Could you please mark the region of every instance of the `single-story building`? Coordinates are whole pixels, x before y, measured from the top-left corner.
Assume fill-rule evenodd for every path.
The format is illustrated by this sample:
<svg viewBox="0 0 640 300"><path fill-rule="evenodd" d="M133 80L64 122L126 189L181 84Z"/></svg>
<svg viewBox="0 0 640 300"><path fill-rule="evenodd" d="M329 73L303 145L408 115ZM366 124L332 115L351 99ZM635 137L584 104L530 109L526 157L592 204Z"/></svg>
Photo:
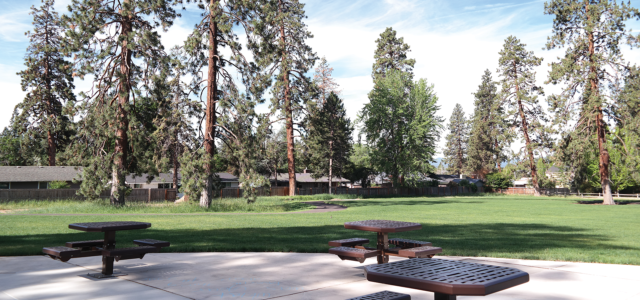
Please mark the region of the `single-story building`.
<svg viewBox="0 0 640 300"><path fill-rule="evenodd" d="M74 180L81 181L82 167L66 166L0 166L0 189L48 189L51 181L59 181L68 182L69 188L78 189L81 183L73 183ZM148 182L147 174L143 174L139 176L130 175L126 176L125 183L132 188L173 188L173 173L161 173ZM228 173L218 173L221 181L226 187L238 187L238 178ZM180 174L178 174L178 181L180 185Z"/></svg>
<svg viewBox="0 0 640 300"><path fill-rule="evenodd" d="M515 180L513 184L514 184L514 187L524 188L528 186L526 185L531 185L531 178L527 177L523 177L518 180Z"/></svg>
<svg viewBox="0 0 640 300"><path fill-rule="evenodd" d="M329 181L327 176L324 176L318 179L311 178L311 173L306 172L304 173L295 173L296 178L297 188L311 188L328 187L328 183ZM289 178L288 173L277 173L277 181L272 174L270 178L271 186L273 187L277 186L282 187L288 186L289 182ZM332 187L338 187L346 184L350 182L349 180L339 177L332 177Z"/></svg>
<svg viewBox="0 0 640 300"><path fill-rule="evenodd" d="M67 182L70 188L79 188L80 183L73 183L73 179L81 179L82 169L74 166L0 166L0 189L47 189L52 181L60 181Z"/></svg>
<svg viewBox="0 0 640 300"><path fill-rule="evenodd" d="M159 173L158 175L153 177L153 179L149 182L147 182L147 174L143 174L139 176L130 175L126 177L126 184L133 188L142 188L146 189L151 188L173 188L173 173ZM225 188L231 188L239 186L239 182L238 178L228 173L217 173L219 177L221 182ZM182 174L178 173L178 185L181 186L181 175Z"/></svg>
<svg viewBox="0 0 640 300"><path fill-rule="evenodd" d="M479 187L483 187L484 183L482 180L477 179L473 179L467 176L463 175L454 175L440 174L442 175L437 175L435 176L438 181L439 186L446 186L450 183L453 182L459 184L461 181L466 180L470 183L475 185Z"/></svg>

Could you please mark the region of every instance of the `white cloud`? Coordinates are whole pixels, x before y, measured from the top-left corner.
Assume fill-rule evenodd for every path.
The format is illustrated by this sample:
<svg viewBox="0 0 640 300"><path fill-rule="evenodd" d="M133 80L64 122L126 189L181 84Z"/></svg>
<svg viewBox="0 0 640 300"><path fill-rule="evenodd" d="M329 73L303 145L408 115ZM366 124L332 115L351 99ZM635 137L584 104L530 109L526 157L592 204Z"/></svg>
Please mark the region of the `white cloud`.
<svg viewBox="0 0 640 300"><path fill-rule="evenodd" d="M0 15L0 40L7 42L11 42L26 41L27 39L24 33L32 28L30 21L28 17L29 10L22 10L20 11L16 11Z"/></svg>

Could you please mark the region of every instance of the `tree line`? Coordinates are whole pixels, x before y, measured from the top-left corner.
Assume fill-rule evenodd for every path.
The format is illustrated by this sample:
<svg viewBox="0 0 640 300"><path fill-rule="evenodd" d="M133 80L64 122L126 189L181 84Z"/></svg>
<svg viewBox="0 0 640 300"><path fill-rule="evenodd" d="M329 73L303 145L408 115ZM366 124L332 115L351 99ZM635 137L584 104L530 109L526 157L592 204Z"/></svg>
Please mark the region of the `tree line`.
<svg viewBox="0 0 640 300"><path fill-rule="evenodd" d="M349 120L330 66L313 51L307 42L313 36L305 23L304 5L296 0L159 1L155 0L74 0L64 16L54 11L53 0L45 0L41 8L32 7L34 29L26 34L31 40L25 56L25 70L19 73L26 98L17 105L9 127L0 136L0 163L7 165L72 165L84 167L79 193L91 198L110 188L112 204L122 205L129 189L123 179L129 174L180 172L183 192L208 207L221 186L216 174L225 170L237 175L249 201L254 201L253 189L270 184L267 178L285 174L291 195L295 194L297 172L309 167L314 177L344 177L368 187L374 175L384 175L395 186L418 186L430 183L437 143L444 128L435 87L425 79L414 79L415 60L408 57L410 46L389 27L377 38L371 75L374 86L356 120ZM529 171L536 191L546 184L541 172L552 163L564 166L574 175L572 185L599 185L605 195L605 203L610 203L612 184L616 190L637 186L638 146L638 70L624 60L620 51L623 42L635 48L639 40L624 26L627 20L640 18L638 10L623 2L590 0L556 1L545 3L545 13L556 16L546 49L563 48L566 55L553 63L546 84L562 85L562 93L547 96L537 83L535 69L543 62L516 37L508 37L500 54L497 83L487 69L476 94L474 115L467 120L460 106L456 106L448 127L445 161L453 173L471 173L483 178L495 173L507 174L514 169ZM196 7L201 11L200 19L182 45L166 50L160 42L161 31L166 31L185 8ZM90 88L75 94L74 77L92 82ZM516 153L509 150L517 138L525 145ZM268 102L268 113L256 113L256 106ZM549 113L540 106L541 98L546 96ZM357 127L357 142L352 136Z"/></svg>
<svg viewBox="0 0 640 300"><path fill-rule="evenodd" d="M639 35L634 35L626 26L626 21L640 18L640 12L628 3L614 1L580 0L554 0L545 3L544 13L554 16L552 31L545 46L545 50L564 49L565 54L552 63L545 85L560 85L562 92L546 95L542 86L536 84L536 69L543 61L513 35L505 39L498 63L498 80L494 82L490 70L485 70L475 97L475 110L468 120L460 105L456 105L448 125L447 146L444 153L449 172L474 174L480 178L511 177L514 172L527 175L537 196L542 188L554 187L559 184L586 192L602 192L605 204L614 204L611 191L626 192L640 192L640 157L637 152L640 146L638 91L638 67L625 60L621 51L622 46L637 48ZM546 178L545 171L552 165L559 166L560 178ZM518 151L510 150L516 141L523 145ZM548 106L548 112L540 105L545 99Z"/></svg>

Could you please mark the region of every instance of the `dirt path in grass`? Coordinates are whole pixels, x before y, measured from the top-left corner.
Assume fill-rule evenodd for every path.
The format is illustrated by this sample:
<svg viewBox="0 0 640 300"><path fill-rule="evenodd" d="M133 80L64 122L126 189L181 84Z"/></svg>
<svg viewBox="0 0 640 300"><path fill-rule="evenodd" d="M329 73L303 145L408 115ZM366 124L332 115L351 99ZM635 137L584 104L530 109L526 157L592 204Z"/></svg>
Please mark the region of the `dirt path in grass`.
<svg viewBox="0 0 640 300"><path fill-rule="evenodd" d="M310 210L290 212L262 213L217 213L213 212L209 213L128 213L106 214L93 214L89 213L83 214L82 213L76 214L12 214L10 210L5 211L3 213L15 215L42 216L97 216L114 215L119 216L154 215L248 215L271 214L288 214L311 213L319 213L339 211L347 208L341 205L333 204L328 204L322 201L312 201L308 202L303 202L315 206L315 208Z"/></svg>

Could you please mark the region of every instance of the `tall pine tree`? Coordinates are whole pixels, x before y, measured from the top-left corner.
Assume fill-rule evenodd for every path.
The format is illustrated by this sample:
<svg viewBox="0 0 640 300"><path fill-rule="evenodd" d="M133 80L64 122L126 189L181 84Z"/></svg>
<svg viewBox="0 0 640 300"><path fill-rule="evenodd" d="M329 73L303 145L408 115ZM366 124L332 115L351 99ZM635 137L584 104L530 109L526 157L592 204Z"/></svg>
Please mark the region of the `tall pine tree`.
<svg viewBox="0 0 640 300"><path fill-rule="evenodd" d="M157 116L157 109L152 97L154 86L152 78L163 66L166 57L157 29L168 29L177 15L167 2L162 0L128 0L115 2L108 0L74 0L69 7L70 14L63 17L68 43L64 50L70 53L74 52L75 76L82 78L88 75L93 77L92 89L81 94L82 100L81 111L82 119L70 153L84 166L80 193L88 197L98 197L107 183L111 184L111 204L124 205L126 191L125 176L129 173L156 172L152 162L153 143L150 137L153 130L153 118Z"/></svg>
<svg viewBox="0 0 640 300"><path fill-rule="evenodd" d="M470 121L470 133L466 168L467 172L474 174L480 178L485 180L487 174L501 169L501 163L507 159L504 150L510 145L510 139L508 127L505 121L506 115L501 102L498 96L496 83L492 78L491 72L487 69L484 73L477 91L474 94L474 113Z"/></svg>
<svg viewBox="0 0 640 300"><path fill-rule="evenodd" d="M253 27L250 22L255 21L256 6L260 3L254 1L232 0L228 1L206 0L194 0L203 11L201 19L185 42L185 49L189 59L189 69L193 76L192 87L200 97L204 97L205 106L204 126L202 136L204 149L191 153L187 153L190 159L196 159L203 164L202 174L187 174L194 179L194 185L189 185L189 194L200 199L200 206L209 207L215 195L214 191L217 179L215 166L217 158L216 141L220 143L222 138L234 136L223 128L219 119L224 115L233 114L236 106L222 103L240 101L236 103L244 107L238 109L251 111L252 102L259 101L262 91L267 83L256 65L249 62L242 53L242 48L235 30L241 29L248 40L249 44L254 43ZM239 95L238 83L234 80L235 74L239 74L243 83L246 99L239 99L230 95ZM223 49L229 51L229 57L223 55ZM202 73L202 69L206 69L206 77Z"/></svg>
<svg viewBox="0 0 640 300"><path fill-rule="evenodd" d="M444 162L449 167L447 171L451 174L462 174L467 161L467 157L469 133L469 126L462 107L458 102L453 111L448 124L449 133L446 137L446 145L443 152L444 156Z"/></svg>
<svg viewBox="0 0 640 300"><path fill-rule="evenodd" d="M548 38L547 49L566 48L565 55L557 62L552 63L548 81L554 84L562 83L565 87L562 93L548 98L549 105L555 114L555 123L564 125L561 134L564 140L560 151L568 165L587 165L586 152L593 144L598 150L599 172L604 204L615 204L611 192L609 148L607 142L609 133L606 116L612 116L612 107L616 105L615 91L607 88L620 79L617 74L622 74L626 66L620 50L621 43L625 42L632 48L638 46L640 36L631 34L624 23L630 19L640 19L640 11L632 7L630 3L604 0L552 0L545 4L545 14L554 15L553 34Z"/></svg>
<svg viewBox="0 0 640 300"><path fill-rule="evenodd" d="M374 59L375 61L372 68L372 77L374 82L385 77L390 70L398 70L410 74L412 79L413 73L413 68L415 64L415 59L411 59L407 58L407 53L410 52L410 46L404 42L404 38L396 36L397 32L388 26L376 41L377 47L374 54Z"/></svg>
<svg viewBox="0 0 640 300"><path fill-rule="evenodd" d="M272 113L277 114L277 120L284 120L287 137L287 158L289 181L289 192L291 196L295 195L296 184L295 171L296 162L294 138L298 127L303 116L305 104L312 98L312 81L305 75L313 66L317 58L310 46L306 44L306 40L313 37L302 20L305 18L304 5L297 0L265 0L260 7L260 17L254 24L257 34L261 41L250 45L257 63L261 67L269 67L268 75L272 76L275 82L271 91L271 105Z"/></svg>
<svg viewBox="0 0 640 300"><path fill-rule="evenodd" d="M158 115L154 120L155 130L153 134L154 141L157 142L155 159L157 168L164 171L171 169L173 174L173 188L178 189L178 177L180 166L179 158L187 151L199 142L195 140L196 130L191 121L201 115L201 107L198 102L190 98L188 92L189 88L182 79L185 74L184 53L179 47L173 47L171 56L164 69L158 75L154 76L155 85L162 88L155 89L157 93Z"/></svg>
<svg viewBox="0 0 640 300"><path fill-rule="evenodd" d="M323 176L327 176L329 180L329 192L331 195L332 181L333 177L338 176L342 176L344 170L349 161L350 154L352 149L352 137L353 127L350 120L346 115L346 110L341 99L334 93L330 93L320 108L313 108L306 123L308 127L305 139L305 144L309 150L309 154L307 164L313 171L312 177L317 179Z"/></svg>
<svg viewBox="0 0 640 300"><path fill-rule="evenodd" d="M542 88L536 85L534 68L541 64L542 59L537 57L532 53L526 50L524 44L514 36L509 36L505 41L503 48L500 52L499 69L502 85L501 96L502 100L510 109L508 113L514 126L518 126L524 140L523 156L527 157L535 195L540 196L539 180L534 152L548 142L547 132L543 123L546 119L537 97L544 94Z"/></svg>
<svg viewBox="0 0 640 300"><path fill-rule="evenodd" d="M72 65L64 59L63 48L65 41L62 35L64 30L57 13L53 9L54 0L46 0L40 8L32 7L33 22L34 28L32 32L27 32L30 42L26 52L25 60L26 70L16 73L21 77L23 90L27 92L26 98L15 107L19 113L13 118L11 126L21 138L21 142L32 141L46 141L45 146L38 142L29 145L33 152L42 152L48 159L48 166L56 166L56 152L64 149L68 144L73 133L73 126L71 118L75 101L74 89L72 73Z"/></svg>
<svg viewBox="0 0 640 300"><path fill-rule="evenodd" d="M319 93L318 106L322 105L331 93L335 93L336 95L340 95L339 85L334 81L336 80L332 77L333 69L329 65L325 57L322 57L318 65L315 70L313 81L317 88Z"/></svg>

